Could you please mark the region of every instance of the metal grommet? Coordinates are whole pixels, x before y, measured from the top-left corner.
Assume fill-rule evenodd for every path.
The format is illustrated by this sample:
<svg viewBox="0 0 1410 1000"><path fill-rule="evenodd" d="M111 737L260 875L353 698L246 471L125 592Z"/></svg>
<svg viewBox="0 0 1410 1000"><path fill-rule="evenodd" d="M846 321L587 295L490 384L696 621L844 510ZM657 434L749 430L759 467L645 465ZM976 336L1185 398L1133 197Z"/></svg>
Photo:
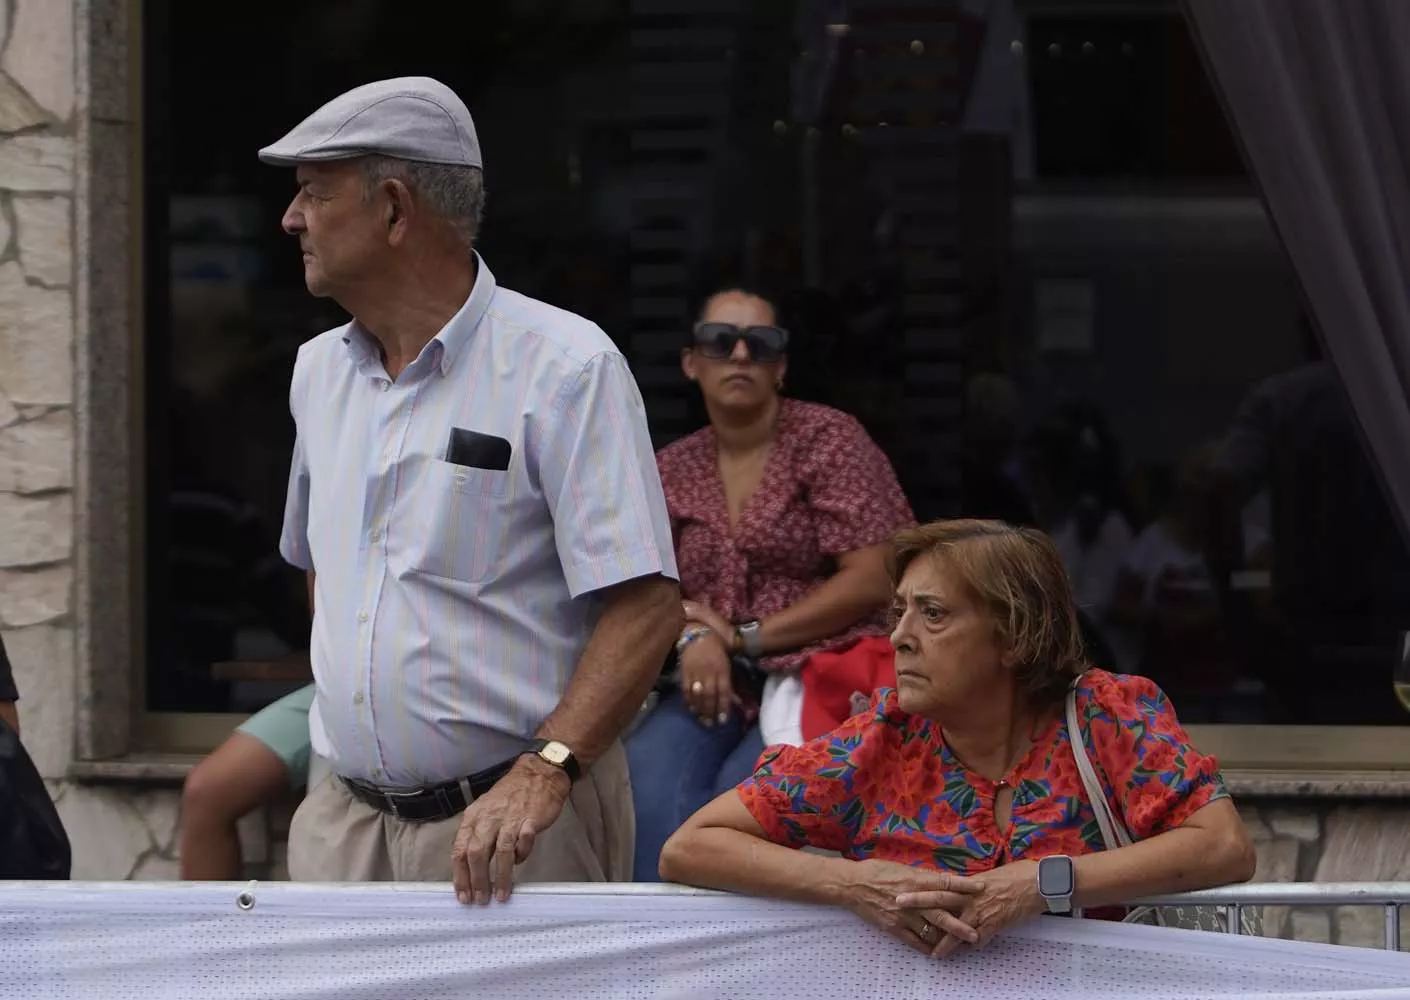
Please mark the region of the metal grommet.
<svg viewBox="0 0 1410 1000"><path fill-rule="evenodd" d="M248 912L254 908L256 901L255 893L256 881L251 881L248 888L240 892L236 898L236 907L243 912Z"/></svg>

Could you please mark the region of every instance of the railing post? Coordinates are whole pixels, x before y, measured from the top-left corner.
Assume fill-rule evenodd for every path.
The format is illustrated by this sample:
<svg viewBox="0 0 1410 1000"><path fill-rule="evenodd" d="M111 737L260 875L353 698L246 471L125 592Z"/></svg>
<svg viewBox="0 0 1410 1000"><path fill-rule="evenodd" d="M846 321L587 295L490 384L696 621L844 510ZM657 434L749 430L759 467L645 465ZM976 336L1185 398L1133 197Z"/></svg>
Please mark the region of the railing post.
<svg viewBox="0 0 1410 1000"><path fill-rule="evenodd" d="M1242 908L1241 904L1229 904L1224 907L1226 920L1226 933L1237 934L1241 934L1241 912Z"/></svg>
<svg viewBox="0 0 1410 1000"><path fill-rule="evenodd" d="M1400 904L1393 902L1385 905L1385 935L1384 946L1386 950L1399 951L1401 946L1400 931Z"/></svg>

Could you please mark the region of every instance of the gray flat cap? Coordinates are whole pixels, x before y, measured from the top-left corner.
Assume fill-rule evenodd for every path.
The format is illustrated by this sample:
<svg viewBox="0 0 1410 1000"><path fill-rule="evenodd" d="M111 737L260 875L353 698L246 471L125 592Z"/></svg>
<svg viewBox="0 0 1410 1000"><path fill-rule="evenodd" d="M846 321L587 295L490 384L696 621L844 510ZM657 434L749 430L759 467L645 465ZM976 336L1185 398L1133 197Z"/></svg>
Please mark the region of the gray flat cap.
<svg viewBox="0 0 1410 1000"><path fill-rule="evenodd" d="M281 165L348 159L372 154L429 163L482 167L481 150L470 113L458 96L446 86L429 77L405 77L369 83L347 92L325 104L278 141L260 150L259 158L266 163Z"/></svg>

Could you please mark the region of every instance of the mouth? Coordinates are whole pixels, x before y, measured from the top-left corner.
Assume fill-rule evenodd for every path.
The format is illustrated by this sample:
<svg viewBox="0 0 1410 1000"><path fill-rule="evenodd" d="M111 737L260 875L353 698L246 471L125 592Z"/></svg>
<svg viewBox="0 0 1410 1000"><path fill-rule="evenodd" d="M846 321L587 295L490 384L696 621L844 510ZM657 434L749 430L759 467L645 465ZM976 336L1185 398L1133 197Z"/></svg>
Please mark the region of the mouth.
<svg viewBox="0 0 1410 1000"><path fill-rule="evenodd" d="M747 374L741 373L735 373L726 376L722 381L725 385L736 384L743 384L752 385L754 381L753 377Z"/></svg>

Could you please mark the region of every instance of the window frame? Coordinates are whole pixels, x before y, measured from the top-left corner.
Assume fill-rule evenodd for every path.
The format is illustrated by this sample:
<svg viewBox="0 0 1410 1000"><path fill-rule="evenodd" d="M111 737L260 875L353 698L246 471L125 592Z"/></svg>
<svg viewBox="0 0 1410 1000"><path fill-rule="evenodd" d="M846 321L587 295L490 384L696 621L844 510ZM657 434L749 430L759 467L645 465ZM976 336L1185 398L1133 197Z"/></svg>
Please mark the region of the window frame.
<svg viewBox="0 0 1410 1000"><path fill-rule="evenodd" d="M143 0L92 0L81 73L86 73L91 102L79 119L78 180L75 203L79 273L77 434L77 594L78 664L76 760L88 762L109 761L137 753L208 753L248 717L233 713L150 712L146 708L145 494L143 470L146 435L143 248L146 244L142 99L144 45ZM1313 778L1349 772L1410 775L1410 718L1404 727L1193 725L1187 728L1198 747L1219 757L1223 769L1251 776L1295 772ZM1016 0L1019 13L1074 5L1040 0Z"/></svg>

